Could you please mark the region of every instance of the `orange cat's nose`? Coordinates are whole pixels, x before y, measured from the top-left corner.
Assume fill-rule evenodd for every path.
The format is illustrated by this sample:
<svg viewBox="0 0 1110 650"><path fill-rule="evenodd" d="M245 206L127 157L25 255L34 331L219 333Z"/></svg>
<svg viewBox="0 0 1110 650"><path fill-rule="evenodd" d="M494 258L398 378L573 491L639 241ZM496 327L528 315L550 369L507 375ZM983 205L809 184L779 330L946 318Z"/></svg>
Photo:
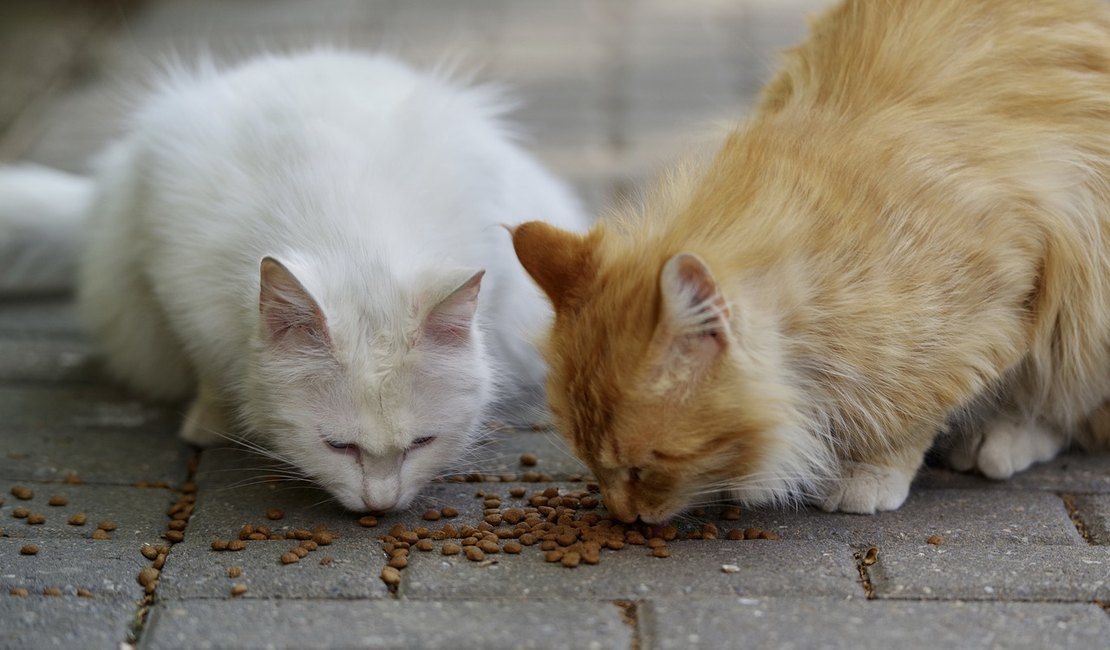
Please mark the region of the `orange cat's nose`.
<svg viewBox="0 0 1110 650"><path fill-rule="evenodd" d="M620 492L613 490L603 491L603 501L610 514L622 523L631 523L637 520L638 513L629 495L625 492Z"/></svg>

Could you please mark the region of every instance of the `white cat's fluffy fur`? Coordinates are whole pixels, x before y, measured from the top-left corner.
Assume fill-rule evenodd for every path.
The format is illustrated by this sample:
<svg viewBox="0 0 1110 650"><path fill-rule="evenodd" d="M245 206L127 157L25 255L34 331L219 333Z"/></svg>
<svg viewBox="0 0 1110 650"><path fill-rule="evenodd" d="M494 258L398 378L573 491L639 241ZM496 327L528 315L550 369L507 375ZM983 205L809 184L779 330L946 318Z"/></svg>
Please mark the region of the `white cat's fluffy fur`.
<svg viewBox="0 0 1110 650"><path fill-rule="evenodd" d="M461 458L479 433L490 404L509 393L537 391L546 370L531 341L551 312L517 263L504 224L538 216L575 231L586 225L572 194L512 142L501 122L498 94L414 70L388 56L321 50L296 55L259 57L224 72L211 65L172 73L138 106L126 133L100 159L77 275L80 314L102 344L110 371L142 394L170 400L195 396L181 431L186 440L206 445L224 431L239 431L289 461L353 510L406 507L427 481Z"/></svg>

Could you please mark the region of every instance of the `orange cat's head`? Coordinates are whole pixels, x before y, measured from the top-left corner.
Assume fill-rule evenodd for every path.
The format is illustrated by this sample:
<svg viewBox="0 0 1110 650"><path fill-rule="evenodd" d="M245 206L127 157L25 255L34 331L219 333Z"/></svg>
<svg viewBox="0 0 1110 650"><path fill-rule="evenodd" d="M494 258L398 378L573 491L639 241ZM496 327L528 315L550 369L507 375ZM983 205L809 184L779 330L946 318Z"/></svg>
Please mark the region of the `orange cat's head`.
<svg viewBox="0 0 1110 650"><path fill-rule="evenodd" d="M513 240L519 260L552 301L556 314L545 352L549 364L548 397L556 421L575 453L588 464L599 480L607 508L620 520L659 523L695 503L710 501L723 491L749 502L774 500L795 488L808 451L793 449L791 392L783 385L772 331L729 300L704 259L695 254L636 244L599 224L586 236L564 232L541 222L528 222L514 229Z"/></svg>

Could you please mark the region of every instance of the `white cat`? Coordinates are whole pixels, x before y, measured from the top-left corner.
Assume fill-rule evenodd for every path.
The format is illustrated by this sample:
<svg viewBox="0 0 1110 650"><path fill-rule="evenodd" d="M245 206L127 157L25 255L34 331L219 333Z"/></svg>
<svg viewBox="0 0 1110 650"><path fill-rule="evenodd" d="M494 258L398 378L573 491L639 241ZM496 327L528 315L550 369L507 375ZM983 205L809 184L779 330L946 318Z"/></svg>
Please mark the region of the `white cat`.
<svg viewBox="0 0 1110 650"><path fill-rule="evenodd" d="M285 57L268 55L222 72L207 64L192 72L173 71L138 108L125 135L106 151L94 180L67 178L45 169L8 169L0 177L3 205L29 205L13 196L68 185L73 191L57 193L55 212L88 213L76 281L80 314L102 345L110 371L140 393L167 400L195 396L180 433L186 440L204 446L230 430L270 448L355 511L404 508L427 482L463 456L480 431L491 403L513 392L539 394L545 368L530 340L551 315L544 300L516 262L506 225L537 216L578 231L587 225L575 198L508 138L496 93L416 71L390 57L321 50Z"/></svg>

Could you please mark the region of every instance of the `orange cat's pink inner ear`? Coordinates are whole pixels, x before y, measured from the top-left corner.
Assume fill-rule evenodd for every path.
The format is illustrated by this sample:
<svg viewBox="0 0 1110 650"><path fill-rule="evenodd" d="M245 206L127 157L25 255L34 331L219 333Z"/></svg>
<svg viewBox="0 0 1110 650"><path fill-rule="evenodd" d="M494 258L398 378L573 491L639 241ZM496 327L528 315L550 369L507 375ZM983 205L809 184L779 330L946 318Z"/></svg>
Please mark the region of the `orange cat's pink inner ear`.
<svg viewBox="0 0 1110 650"><path fill-rule="evenodd" d="M324 315L317 302L294 275L281 263L270 257L265 257L260 263L260 288L259 305L261 324L268 341L276 345L289 348L318 348L330 345L330 335Z"/></svg>
<svg viewBox="0 0 1110 650"><path fill-rule="evenodd" d="M592 246L587 239L580 235L562 230L540 221L531 221L511 229L514 248L520 263L550 299L556 311L561 311L567 308L576 290L588 279L593 267L590 263Z"/></svg>
<svg viewBox="0 0 1110 650"><path fill-rule="evenodd" d="M479 270L438 302L427 314L422 325L421 340L441 345L458 345L468 341L477 306L481 282L485 271Z"/></svg>
<svg viewBox="0 0 1110 650"><path fill-rule="evenodd" d="M730 310L728 302L705 262L693 253L678 253L665 263L660 278L660 287L663 300L662 327L686 349L697 349L703 354L714 354L724 349L728 341L730 331Z"/></svg>

